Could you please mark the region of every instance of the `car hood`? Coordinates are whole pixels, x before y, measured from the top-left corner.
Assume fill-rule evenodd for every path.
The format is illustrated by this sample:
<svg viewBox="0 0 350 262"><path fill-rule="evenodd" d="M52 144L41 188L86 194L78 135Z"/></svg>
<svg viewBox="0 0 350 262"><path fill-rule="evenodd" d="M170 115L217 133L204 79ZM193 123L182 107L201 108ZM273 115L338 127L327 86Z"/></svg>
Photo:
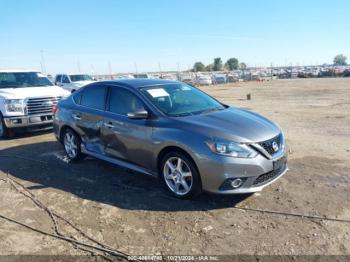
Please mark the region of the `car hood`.
<svg viewBox="0 0 350 262"><path fill-rule="evenodd" d="M36 87L14 88L8 88L0 89L0 96L6 99L22 99L40 97L61 96L68 96L70 93L60 87L56 86L47 86L43 87Z"/></svg>
<svg viewBox="0 0 350 262"><path fill-rule="evenodd" d="M183 122L184 126L192 131L197 132L215 139L223 139L238 142L261 142L273 138L282 132L278 126L266 118L258 114L241 109L232 107L223 110L205 114L183 117L179 121Z"/></svg>

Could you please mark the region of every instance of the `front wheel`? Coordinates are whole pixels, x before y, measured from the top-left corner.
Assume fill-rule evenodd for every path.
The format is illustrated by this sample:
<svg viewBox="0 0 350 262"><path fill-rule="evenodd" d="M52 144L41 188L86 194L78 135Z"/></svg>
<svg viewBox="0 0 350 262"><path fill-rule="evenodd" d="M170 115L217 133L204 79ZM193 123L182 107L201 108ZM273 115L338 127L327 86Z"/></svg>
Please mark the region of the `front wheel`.
<svg viewBox="0 0 350 262"><path fill-rule="evenodd" d="M71 161L75 161L79 160L83 158L83 154L81 152L81 142L80 138L74 131L70 129L66 129L65 133L64 131L63 143L65 151L66 154Z"/></svg>
<svg viewBox="0 0 350 262"><path fill-rule="evenodd" d="M9 131L6 126L3 118L0 112L0 139L5 139L9 137Z"/></svg>
<svg viewBox="0 0 350 262"><path fill-rule="evenodd" d="M179 152L170 152L164 156L161 165L160 171L162 179L166 187L171 194L178 198L193 198L201 193L202 189L199 174L195 165L194 162L185 155Z"/></svg>

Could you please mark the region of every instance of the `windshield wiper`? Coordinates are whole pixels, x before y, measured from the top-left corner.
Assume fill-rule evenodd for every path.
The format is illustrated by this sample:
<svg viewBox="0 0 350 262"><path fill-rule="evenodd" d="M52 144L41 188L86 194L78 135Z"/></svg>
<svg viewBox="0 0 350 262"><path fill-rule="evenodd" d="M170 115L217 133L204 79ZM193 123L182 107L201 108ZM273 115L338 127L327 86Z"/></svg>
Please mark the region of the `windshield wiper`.
<svg viewBox="0 0 350 262"><path fill-rule="evenodd" d="M171 116L176 117L186 116L193 115L192 113L186 112L186 113L172 114L171 115Z"/></svg>

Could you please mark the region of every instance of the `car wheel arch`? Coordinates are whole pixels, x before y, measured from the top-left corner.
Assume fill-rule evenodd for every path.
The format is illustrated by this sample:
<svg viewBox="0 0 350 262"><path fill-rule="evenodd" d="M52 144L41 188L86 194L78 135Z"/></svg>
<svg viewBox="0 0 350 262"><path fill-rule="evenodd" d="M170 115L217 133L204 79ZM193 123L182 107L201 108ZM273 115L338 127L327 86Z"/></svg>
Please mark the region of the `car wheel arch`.
<svg viewBox="0 0 350 262"><path fill-rule="evenodd" d="M184 154L188 159L192 161L195 168L199 175L200 180L201 182L201 178L199 170L197 165L194 159L191 155L190 153L189 153L184 149L178 146L176 146L170 145L172 146L167 146L162 149L158 154L157 159L157 167L158 175L160 175L161 169L160 171L162 161L165 155L171 152L176 152Z"/></svg>
<svg viewBox="0 0 350 262"><path fill-rule="evenodd" d="M63 125L60 130L59 135L59 139L62 143L63 141L63 137L66 131L66 130L70 129L71 130L81 139L80 135L71 127L68 125Z"/></svg>

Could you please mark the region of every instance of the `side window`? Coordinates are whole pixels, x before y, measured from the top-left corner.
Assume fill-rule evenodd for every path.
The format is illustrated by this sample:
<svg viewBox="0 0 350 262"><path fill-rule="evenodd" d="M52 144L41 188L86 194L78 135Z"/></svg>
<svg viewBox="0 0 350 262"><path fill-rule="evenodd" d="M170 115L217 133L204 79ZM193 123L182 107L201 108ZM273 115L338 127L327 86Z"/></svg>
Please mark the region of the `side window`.
<svg viewBox="0 0 350 262"><path fill-rule="evenodd" d="M61 82L61 75L57 75L55 81L56 82Z"/></svg>
<svg viewBox="0 0 350 262"><path fill-rule="evenodd" d="M73 100L74 100L76 104L81 104L81 102L82 92L77 92L79 93L75 93L73 96Z"/></svg>
<svg viewBox="0 0 350 262"><path fill-rule="evenodd" d="M127 113L143 110L145 108L143 102L135 95L129 91L125 89L117 87L110 87L109 110L111 112L123 115L127 115Z"/></svg>
<svg viewBox="0 0 350 262"><path fill-rule="evenodd" d="M89 107L95 109L101 110L105 110L105 102L106 92L107 88L105 86L101 85L93 85L84 89L80 100L80 104L83 106Z"/></svg>
<svg viewBox="0 0 350 262"><path fill-rule="evenodd" d="M62 83L70 83L69 79L68 79L67 75L63 75L62 79Z"/></svg>

